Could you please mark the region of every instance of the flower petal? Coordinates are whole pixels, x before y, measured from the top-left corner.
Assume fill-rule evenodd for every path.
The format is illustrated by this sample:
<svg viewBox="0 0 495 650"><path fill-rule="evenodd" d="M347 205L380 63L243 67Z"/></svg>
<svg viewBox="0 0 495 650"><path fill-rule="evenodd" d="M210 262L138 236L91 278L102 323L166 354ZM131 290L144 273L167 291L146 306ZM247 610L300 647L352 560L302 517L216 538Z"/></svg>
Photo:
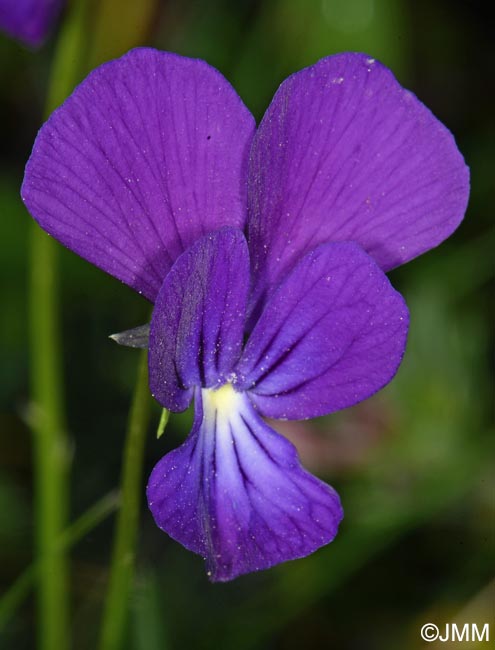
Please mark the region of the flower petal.
<svg viewBox="0 0 495 650"><path fill-rule="evenodd" d="M333 489L304 470L299 463L296 451L292 444L274 431L259 418L245 394L235 392L230 384L226 384L217 391L205 390L197 392L196 415L192 432L184 444L164 457L153 470L147 490L149 505L158 526L187 548L206 558L209 575L213 581L226 581L246 573L267 568L281 562L306 556L333 539L342 518L342 510L338 496Z"/></svg>
<svg viewBox="0 0 495 650"><path fill-rule="evenodd" d="M242 345L249 280L249 259L246 241L240 230L225 228L203 238L193 245L179 258L166 278L156 300L151 323L149 342L149 379L151 391L158 401L169 410L178 411L185 409L189 404L194 386L218 386L226 381L240 355Z"/></svg>
<svg viewBox="0 0 495 650"><path fill-rule="evenodd" d="M62 4L62 0L2 0L0 3L0 29L12 37L21 41L30 46L38 46L44 39L48 31L55 20L60 10Z"/></svg>
<svg viewBox="0 0 495 650"><path fill-rule="evenodd" d="M96 69L42 127L27 166L21 194L29 210L42 227L73 251L129 285L153 301L166 274L177 257L198 238L225 225L243 227L245 219L246 185L246 157L254 127L254 120L231 86L219 73L204 62L142 47Z"/></svg>
<svg viewBox="0 0 495 650"><path fill-rule="evenodd" d="M249 390L251 399L263 415L281 419L301 419L319 416L350 406L370 396L389 382L396 372L404 353L408 326L408 311L402 296L394 290L386 276L371 258L356 243L324 243L303 258L269 300L247 343L240 361L235 370L235 382L237 390Z"/></svg>
<svg viewBox="0 0 495 650"><path fill-rule="evenodd" d="M414 95L400 86L389 69L363 54L347 53L329 57L291 76L281 85L266 113L254 139L250 159L248 241L255 271L255 298L262 301L265 292L273 288L301 256L321 242L355 240L386 270L402 264L440 243L454 231L464 215L469 191L469 174L451 134Z"/></svg>

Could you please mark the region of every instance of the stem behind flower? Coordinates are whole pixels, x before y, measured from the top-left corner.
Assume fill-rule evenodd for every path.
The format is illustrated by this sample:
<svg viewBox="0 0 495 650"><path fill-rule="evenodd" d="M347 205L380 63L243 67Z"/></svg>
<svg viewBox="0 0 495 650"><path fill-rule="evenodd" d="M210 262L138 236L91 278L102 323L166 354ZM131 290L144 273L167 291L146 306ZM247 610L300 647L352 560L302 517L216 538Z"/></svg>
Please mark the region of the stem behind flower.
<svg viewBox="0 0 495 650"><path fill-rule="evenodd" d="M118 515L117 526L114 544L109 584L99 646L101 650L115 650L120 647L124 631L128 600L134 570L135 550L140 506L142 495L142 470L146 433L149 423L151 408L151 398L148 387L147 353L145 349L141 354L136 385L129 420L124 451L121 487L122 491L122 505Z"/></svg>

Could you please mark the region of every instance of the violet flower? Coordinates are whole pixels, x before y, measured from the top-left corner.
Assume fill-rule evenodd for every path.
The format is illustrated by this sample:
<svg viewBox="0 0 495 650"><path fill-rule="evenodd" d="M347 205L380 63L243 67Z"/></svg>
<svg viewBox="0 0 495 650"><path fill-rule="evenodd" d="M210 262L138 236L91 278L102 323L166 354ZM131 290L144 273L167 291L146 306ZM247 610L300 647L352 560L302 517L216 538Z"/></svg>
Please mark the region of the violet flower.
<svg viewBox="0 0 495 650"><path fill-rule="evenodd" d="M42 43L61 10L62 0L0 0L0 29L13 38L17 39L29 46L36 47Z"/></svg>
<svg viewBox="0 0 495 650"><path fill-rule="evenodd" d="M40 225L72 250L155 302L149 337L150 388L160 405L181 412L195 399L195 421L188 440L157 463L148 485L149 506L158 525L187 548L205 557L212 580L222 581L311 553L334 538L343 512L336 492L303 469L291 443L271 429L261 418L311 419L355 404L381 389L394 376L404 352L408 323L407 307L384 273L440 243L457 227L465 211L468 194L468 171L450 133L411 93L401 88L388 68L361 54L348 53L329 57L289 77L278 90L257 131L252 117L225 78L204 62L142 48L95 70L41 128L28 163L21 196Z"/></svg>

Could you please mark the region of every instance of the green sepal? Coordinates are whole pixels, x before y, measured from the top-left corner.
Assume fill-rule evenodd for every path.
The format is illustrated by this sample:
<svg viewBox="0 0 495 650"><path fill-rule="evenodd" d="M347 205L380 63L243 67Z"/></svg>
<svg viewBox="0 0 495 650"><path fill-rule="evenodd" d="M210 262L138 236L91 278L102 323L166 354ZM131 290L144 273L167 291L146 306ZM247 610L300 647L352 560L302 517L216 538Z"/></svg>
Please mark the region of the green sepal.
<svg viewBox="0 0 495 650"><path fill-rule="evenodd" d="M167 425L170 415L170 411L164 408L163 407L162 411L157 431L157 439L159 439L163 434Z"/></svg>

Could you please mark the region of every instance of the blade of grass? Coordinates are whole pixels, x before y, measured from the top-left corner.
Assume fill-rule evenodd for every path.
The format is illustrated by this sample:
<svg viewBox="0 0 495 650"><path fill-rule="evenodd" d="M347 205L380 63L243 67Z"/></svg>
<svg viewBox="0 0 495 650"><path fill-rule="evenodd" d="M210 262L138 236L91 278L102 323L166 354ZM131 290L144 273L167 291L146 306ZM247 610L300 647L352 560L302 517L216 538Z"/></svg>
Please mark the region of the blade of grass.
<svg viewBox="0 0 495 650"><path fill-rule="evenodd" d="M57 546L61 551L70 549L101 523L117 509L119 502L117 491L112 491L99 500L84 513L70 526L63 533L57 541ZM3 596L0 600L0 632L2 631L17 609L27 597L39 573L42 562L38 561L27 567L24 571Z"/></svg>

